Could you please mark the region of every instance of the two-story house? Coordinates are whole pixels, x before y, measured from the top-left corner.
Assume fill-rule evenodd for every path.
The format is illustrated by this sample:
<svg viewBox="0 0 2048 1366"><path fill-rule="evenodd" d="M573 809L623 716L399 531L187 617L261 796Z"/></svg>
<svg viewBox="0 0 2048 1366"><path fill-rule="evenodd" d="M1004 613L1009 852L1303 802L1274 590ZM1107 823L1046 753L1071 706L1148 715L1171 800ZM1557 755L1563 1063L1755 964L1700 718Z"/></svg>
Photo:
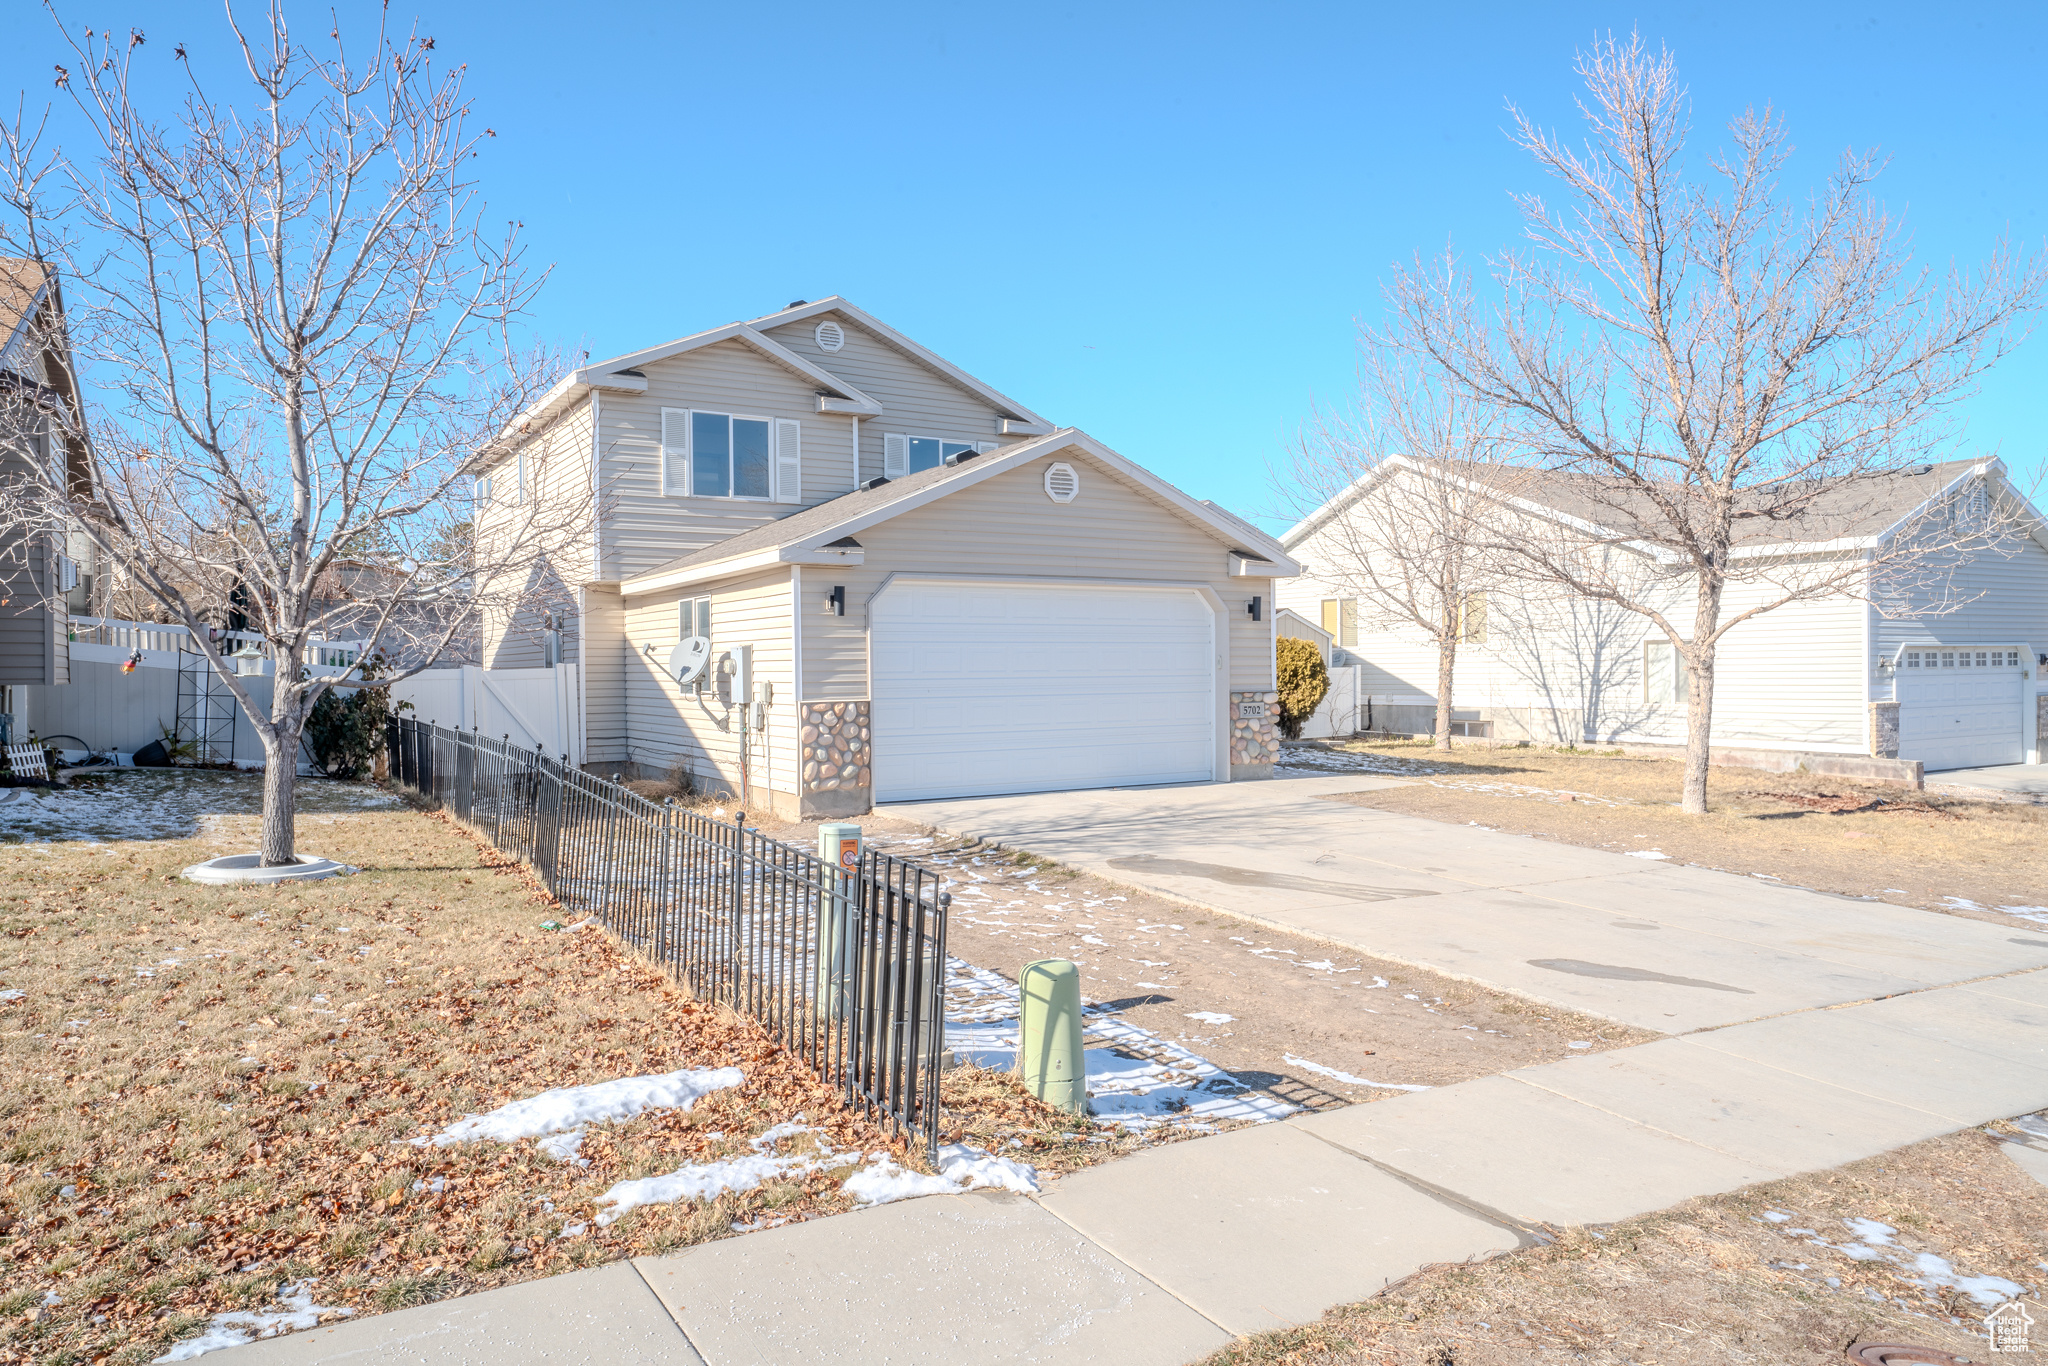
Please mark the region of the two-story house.
<svg viewBox="0 0 2048 1366"><path fill-rule="evenodd" d="M578 368L506 429L479 480L479 535L538 499L592 497L599 509L588 545L569 545L536 571L526 610L484 622L484 667L532 667L556 658L579 663L584 754L593 771L659 772L679 760L701 781L789 815L857 814L875 801L1266 776L1275 756L1272 585L1296 567L1278 543L1224 510L1192 498L1081 432L1054 424L836 296ZM693 679L677 647L694 637L710 641L709 665Z"/></svg>
<svg viewBox="0 0 2048 1366"><path fill-rule="evenodd" d="M64 333L61 294L55 272L37 261L0 257L0 483L19 486L46 477L79 486L84 482L83 454L66 435L67 419L79 409ZM87 607L89 551L60 531L32 527L13 517L0 526L0 715L15 717L23 701L18 688L69 683L68 614Z"/></svg>

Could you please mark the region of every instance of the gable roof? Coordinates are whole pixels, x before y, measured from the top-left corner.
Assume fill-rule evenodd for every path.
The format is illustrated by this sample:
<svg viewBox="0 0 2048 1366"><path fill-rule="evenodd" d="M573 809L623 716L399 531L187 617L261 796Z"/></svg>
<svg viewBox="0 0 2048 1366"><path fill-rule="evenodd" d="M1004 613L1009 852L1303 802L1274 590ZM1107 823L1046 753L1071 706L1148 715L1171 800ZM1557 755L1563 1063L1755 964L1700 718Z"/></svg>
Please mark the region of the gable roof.
<svg viewBox="0 0 2048 1366"><path fill-rule="evenodd" d="M1975 475L2003 477L2002 463L1981 457L1914 466L1886 476L1839 482L1819 492L1808 513L1826 525L1827 541L1814 543L1811 523L1777 523L1763 517L1750 522L1735 538L1737 553L1756 554L1796 547L1819 551L1867 548L1912 519L1933 501ZM1309 514L1279 538L1291 550L1394 473L1407 469L1423 475L1473 480L1511 506L1554 515L1598 533L1627 535L1609 525L1613 516L1636 497L1615 480L1595 475L1541 470L1503 464L1458 464L1397 455L1373 467L1345 490Z"/></svg>
<svg viewBox="0 0 2048 1366"><path fill-rule="evenodd" d="M840 297L835 295L816 302L797 305L751 320L752 327L764 331L830 313L838 313L871 333L893 349L980 398L1010 422L1009 434L1048 435L1054 430L1048 421ZM1037 431L1022 430L1031 427L1042 429Z"/></svg>
<svg viewBox="0 0 2048 1366"><path fill-rule="evenodd" d="M512 419L486 449L493 455L527 435L538 434L554 417L595 390L644 394L648 380L636 368L727 341L739 342L817 387L817 412L877 417L885 411L880 403L824 367L764 335L764 330L834 311L868 330L896 351L978 397L1000 411L1011 433L1051 432L1050 423L836 295L814 304L796 306L751 320L735 322L571 370L544 395Z"/></svg>
<svg viewBox="0 0 2048 1366"><path fill-rule="evenodd" d="M0 370L26 375L26 351L34 346L35 321L54 285L54 271L44 263L22 258L0 257Z"/></svg>
<svg viewBox="0 0 2048 1366"><path fill-rule="evenodd" d="M1301 570L1276 541L1209 503L1198 501L1076 429L1060 429L1042 438L1018 443L951 466L942 465L873 487L856 490L773 521L624 580L620 592L629 595L718 578L780 563L856 563L860 547L830 544L1042 457L1073 450L1087 455L1216 539L1222 548L1271 564L1272 577L1292 576Z"/></svg>

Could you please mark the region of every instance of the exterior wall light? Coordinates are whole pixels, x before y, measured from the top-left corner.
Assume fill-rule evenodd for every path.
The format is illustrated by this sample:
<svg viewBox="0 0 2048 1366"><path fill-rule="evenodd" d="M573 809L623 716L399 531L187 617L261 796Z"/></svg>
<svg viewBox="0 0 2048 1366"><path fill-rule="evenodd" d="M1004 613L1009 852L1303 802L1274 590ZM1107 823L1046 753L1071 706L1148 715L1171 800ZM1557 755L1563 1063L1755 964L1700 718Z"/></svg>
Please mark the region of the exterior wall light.
<svg viewBox="0 0 2048 1366"><path fill-rule="evenodd" d="M828 597L828 612L832 615L844 617L845 613L845 589L843 585L833 586Z"/></svg>
<svg viewBox="0 0 2048 1366"><path fill-rule="evenodd" d="M1247 614L1252 621L1261 621L1262 601L1260 596L1255 595L1250 598L1247 604Z"/></svg>

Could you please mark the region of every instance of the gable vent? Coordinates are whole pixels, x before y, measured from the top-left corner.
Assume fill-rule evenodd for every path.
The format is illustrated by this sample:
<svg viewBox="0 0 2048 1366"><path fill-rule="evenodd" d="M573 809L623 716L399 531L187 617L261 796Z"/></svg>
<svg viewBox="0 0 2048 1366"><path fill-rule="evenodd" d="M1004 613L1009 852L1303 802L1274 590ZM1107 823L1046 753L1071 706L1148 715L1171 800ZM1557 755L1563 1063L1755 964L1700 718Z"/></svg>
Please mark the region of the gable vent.
<svg viewBox="0 0 2048 1366"><path fill-rule="evenodd" d="M815 330L816 343L821 350L828 352L837 352L843 348L845 341L844 331L840 324L834 321L827 320L819 323Z"/></svg>
<svg viewBox="0 0 2048 1366"><path fill-rule="evenodd" d="M1078 474L1072 466L1065 462L1056 462L1048 467L1044 476L1044 488L1048 498L1057 503L1070 503L1076 499L1079 487Z"/></svg>

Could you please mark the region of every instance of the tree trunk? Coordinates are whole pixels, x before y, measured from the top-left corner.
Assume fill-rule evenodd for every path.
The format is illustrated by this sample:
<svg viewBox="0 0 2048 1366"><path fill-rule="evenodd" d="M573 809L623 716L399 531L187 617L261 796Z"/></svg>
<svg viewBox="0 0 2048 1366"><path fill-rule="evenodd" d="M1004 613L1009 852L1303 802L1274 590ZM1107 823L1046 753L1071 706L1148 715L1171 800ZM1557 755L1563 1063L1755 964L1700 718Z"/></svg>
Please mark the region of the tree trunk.
<svg viewBox="0 0 2048 1366"><path fill-rule="evenodd" d="M287 866L295 863L295 783L299 734L295 731L287 735L279 726L274 741L265 740L266 759L261 844L261 864L265 867Z"/></svg>
<svg viewBox="0 0 2048 1366"><path fill-rule="evenodd" d="M1443 625L1437 635L1438 657L1434 746L1438 751L1451 751L1450 732L1453 708L1454 670L1459 637L1458 600L1455 594L1446 594L1445 598L1450 605L1445 610Z"/></svg>
<svg viewBox="0 0 2048 1366"><path fill-rule="evenodd" d="M1697 664L1689 657L1685 659L1688 686L1687 739L1681 807L1686 814L1705 814L1707 810L1707 793L1716 659L1711 651Z"/></svg>

